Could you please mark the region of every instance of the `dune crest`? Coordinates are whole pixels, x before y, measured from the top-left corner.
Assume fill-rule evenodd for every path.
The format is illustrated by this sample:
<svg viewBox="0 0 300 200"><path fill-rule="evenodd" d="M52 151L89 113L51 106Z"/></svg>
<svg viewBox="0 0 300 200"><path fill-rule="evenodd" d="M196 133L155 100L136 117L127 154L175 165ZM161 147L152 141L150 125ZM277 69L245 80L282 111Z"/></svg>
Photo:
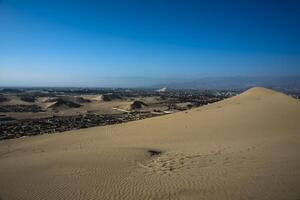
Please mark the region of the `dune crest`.
<svg viewBox="0 0 300 200"><path fill-rule="evenodd" d="M282 93L277 92L273 90L261 87L255 87L251 88L246 91L239 96L257 96L255 97L267 96L279 94L282 95Z"/></svg>
<svg viewBox="0 0 300 200"><path fill-rule="evenodd" d="M111 126L99 127L67 132L62 134L47 135L0 142L0 196L4 199L225 199L299 199L300 171L300 158L298 154L300 150L300 102L286 95L263 88L255 87L238 96L219 102L184 112Z"/></svg>

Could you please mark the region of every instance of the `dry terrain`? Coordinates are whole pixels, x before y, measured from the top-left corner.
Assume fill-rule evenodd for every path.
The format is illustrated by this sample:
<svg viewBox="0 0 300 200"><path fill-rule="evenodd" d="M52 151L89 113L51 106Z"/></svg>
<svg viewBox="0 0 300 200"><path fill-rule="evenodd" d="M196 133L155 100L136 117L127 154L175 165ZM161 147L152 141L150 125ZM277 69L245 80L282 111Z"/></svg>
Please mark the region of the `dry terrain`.
<svg viewBox="0 0 300 200"><path fill-rule="evenodd" d="M84 89L78 88L0 88L0 140L10 139L37 135L54 133L86 128L109 125L159 116L189 109L205 105L222 100L234 95L239 91L208 91L186 90L170 90L159 92L153 89L149 89L99 88L88 88Z"/></svg>
<svg viewBox="0 0 300 200"><path fill-rule="evenodd" d="M262 88L253 88L240 95L215 103L183 112L121 124L71 131L60 134L45 135L0 141L0 200L23 199L96 199L185 199L232 200L255 199L300 200L300 101L283 94Z"/></svg>
<svg viewBox="0 0 300 200"><path fill-rule="evenodd" d="M67 95L55 97L38 97L35 101L31 102L27 102L22 100L19 96L15 95L6 95L8 100L4 102L0 102L0 106L5 109L11 106L35 106L40 108L40 111L36 112L27 112L26 110L23 112L3 112L2 113L0 109L0 114L4 114L7 116L17 119L26 119L41 118L54 116L73 116L81 114L91 113L104 114L117 114L125 112L114 108L121 108L130 106L134 101L136 99L124 98L120 99L116 98L112 99L107 99L103 100L101 95L93 95L71 96ZM143 98L138 98L142 101L149 102L151 106L148 107L150 111L158 107L158 109L166 110L168 107L161 105L155 106L157 102L156 98L160 97L145 97Z"/></svg>

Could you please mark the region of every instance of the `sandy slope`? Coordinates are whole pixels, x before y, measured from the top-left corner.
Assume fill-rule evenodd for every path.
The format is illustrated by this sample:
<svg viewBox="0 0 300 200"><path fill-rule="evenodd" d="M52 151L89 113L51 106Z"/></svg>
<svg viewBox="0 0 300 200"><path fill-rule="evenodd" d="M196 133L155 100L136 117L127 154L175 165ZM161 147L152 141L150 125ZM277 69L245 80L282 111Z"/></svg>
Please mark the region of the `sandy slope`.
<svg viewBox="0 0 300 200"><path fill-rule="evenodd" d="M282 199L299 200L300 193L300 102L285 95L262 88L254 88L238 96L213 104L185 112L117 125L80 130L58 134L33 137L0 142L0 199L154 199ZM150 149L163 151L161 155L152 157L146 152Z"/></svg>

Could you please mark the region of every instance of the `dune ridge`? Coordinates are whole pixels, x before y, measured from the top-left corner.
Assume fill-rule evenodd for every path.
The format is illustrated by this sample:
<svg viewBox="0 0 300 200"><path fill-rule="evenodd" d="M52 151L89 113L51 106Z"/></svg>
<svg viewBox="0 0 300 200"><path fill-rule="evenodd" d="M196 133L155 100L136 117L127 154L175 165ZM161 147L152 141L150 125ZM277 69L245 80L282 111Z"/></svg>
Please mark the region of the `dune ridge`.
<svg viewBox="0 0 300 200"><path fill-rule="evenodd" d="M61 134L45 135L0 142L0 198L4 199L226 199L300 199L300 158L298 153L300 149L300 102L284 94L263 88L258 88L251 89L240 95L212 104L184 112L122 124L71 131Z"/></svg>

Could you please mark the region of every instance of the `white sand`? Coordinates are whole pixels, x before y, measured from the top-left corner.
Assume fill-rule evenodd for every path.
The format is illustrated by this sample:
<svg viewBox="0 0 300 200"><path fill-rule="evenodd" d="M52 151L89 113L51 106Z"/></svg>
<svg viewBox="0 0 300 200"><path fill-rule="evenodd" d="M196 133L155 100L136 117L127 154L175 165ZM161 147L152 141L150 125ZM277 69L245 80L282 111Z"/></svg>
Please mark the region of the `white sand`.
<svg viewBox="0 0 300 200"><path fill-rule="evenodd" d="M206 106L185 112L117 125L85 129L57 134L40 136L4 141L0 141L0 199L111 199L212 199L221 200L266 199L299 200L300 193L300 102L288 96L262 88L254 88L238 96ZM148 150L155 150L162 151L162 155L150 157Z"/></svg>

